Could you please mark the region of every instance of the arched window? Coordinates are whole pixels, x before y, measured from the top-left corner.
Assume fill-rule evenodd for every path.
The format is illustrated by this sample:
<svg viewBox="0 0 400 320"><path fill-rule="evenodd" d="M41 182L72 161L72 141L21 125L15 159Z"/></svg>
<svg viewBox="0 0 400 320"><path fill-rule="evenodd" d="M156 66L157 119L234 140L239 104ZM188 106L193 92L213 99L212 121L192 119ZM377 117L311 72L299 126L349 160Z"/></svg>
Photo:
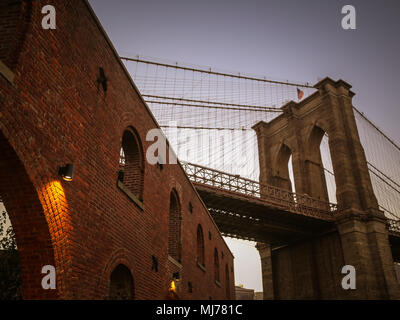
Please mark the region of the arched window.
<svg viewBox="0 0 400 320"><path fill-rule="evenodd" d="M276 161L276 173L275 178L276 180L275 185L281 188L291 191L295 191L294 180L293 175L292 156L292 152L288 146L284 144L282 144L278 153Z"/></svg>
<svg viewBox="0 0 400 320"><path fill-rule="evenodd" d="M229 271L228 264L226 264L225 269L225 279L226 285L225 283L226 289L226 298L229 299L230 299L230 282Z"/></svg>
<svg viewBox="0 0 400 320"><path fill-rule="evenodd" d="M214 267L215 277L214 275L215 280L219 282L220 281L220 277L219 262L219 258L218 251L215 247L214 254Z"/></svg>
<svg viewBox="0 0 400 320"><path fill-rule="evenodd" d="M111 300L130 300L134 299L134 294L133 279L129 269L125 265L120 264L115 268L110 277L109 292L108 298Z"/></svg>
<svg viewBox="0 0 400 320"><path fill-rule="evenodd" d="M203 266L205 266L205 255L204 238L203 231L201 226L199 223L197 230L197 262Z"/></svg>
<svg viewBox="0 0 400 320"><path fill-rule="evenodd" d="M169 255L177 261L181 263L181 213L179 199L177 194L175 190L173 190L170 195L169 221L169 228L168 247L168 251Z"/></svg>
<svg viewBox="0 0 400 320"><path fill-rule="evenodd" d="M129 128L124 131L122 139L122 147L120 151L120 159L119 164L120 168L118 178L129 191L137 198L141 201L143 201L144 168L143 154L141 145L140 140L137 134L133 128Z"/></svg>
<svg viewBox="0 0 400 320"><path fill-rule="evenodd" d="M320 150L322 165L324 169L325 179L326 184L327 188L329 202L333 203L337 203L336 192L336 185L334 172L329 145L329 136L325 133L321 141L320 146Z"/></svg>
<svg viewBox="0 0 400 320"><path fill-rule="evenodd" d="M308 156L310 160L308 164L308 173L310 178L313 182L311 185L310 195L325 201L336 202L336 186L329 144L329 138L325 131L318 126L314 126L310 135Z"/></svg>

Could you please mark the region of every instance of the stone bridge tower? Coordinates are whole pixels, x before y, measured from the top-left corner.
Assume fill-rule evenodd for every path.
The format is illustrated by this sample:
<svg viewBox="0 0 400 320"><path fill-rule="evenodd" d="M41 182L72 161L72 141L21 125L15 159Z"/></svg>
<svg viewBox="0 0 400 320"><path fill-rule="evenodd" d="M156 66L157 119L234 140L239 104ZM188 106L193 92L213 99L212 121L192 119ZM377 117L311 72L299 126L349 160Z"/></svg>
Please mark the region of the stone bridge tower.
<svg viewBox="0 0 400 320"><path fill-rule="evenodd" d="M262 261L264 292L265 298L313 298L317 299L348 298L362 299L391 298L399 298L399 288L396 280L392 256L387 234L385 217L379 209L373 190L363 148L360 141L353 111L351 86L342 80L334 81L328 77L315 85L316 92L299 103L291 101L282 107L283 114L268 123L260 122L253 127L257 134L259 150L260 176L260 183L291 190L288 167L288 159L292 156L293 173L296 193L305 194L325 201L329 201L319 144L326 133L329 138L329 146L335 178L338 209L332 230L323 234L312 235L300 243L289 243L283 248L270 248L268 244L257 244ZM356 290L344 290L341 286L342 275L341 268L345 265L353 265L356 271ZM286 270L286 276L289 280L283 281L282 270Z"/></svg>

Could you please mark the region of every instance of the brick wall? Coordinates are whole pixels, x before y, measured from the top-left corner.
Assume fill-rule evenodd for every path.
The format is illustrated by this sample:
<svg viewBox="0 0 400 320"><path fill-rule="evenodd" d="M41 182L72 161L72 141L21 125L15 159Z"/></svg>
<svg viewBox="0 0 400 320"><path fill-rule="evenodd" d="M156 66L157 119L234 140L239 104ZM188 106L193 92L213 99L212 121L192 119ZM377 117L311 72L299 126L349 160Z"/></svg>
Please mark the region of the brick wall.
<svg viewBox="0 0 400 320"><path fill-rule="evenodd" d="M0 190L16 233L23 269L23 294L25 298L104 299L108 294L109 277L116 266L123 264L131 271L136 299L161 299L165 297L174 270L179 269L178 295L186 299L226 298L226 277L221 278L222 286L217 286L214 281L213 259L214 247L225 256L220 261L221 266L228 265L232 299L234 295L233 257L199 197L179 165L151 165L144 161L143 196L142 208L117 186L120 152L124 130L133 126L145 151L151 143L145 140L146 133L157 125L133 84L86 2L81 0L55 1L57 16L57 30L45 30L41 28L41 8L49 3L45 1L34 1L31 8L30 23L21 39L18 62L15 67L8 60L2 61L16 73L13 85L0 76L0 127L1 135L0 152L7 149L14 154L13 158L1 158ZM168 259L168 237L170 194L174 188L180 203L182 255L180 267ZM40 265L54 264L57 271L57 290L53 292L41 290ZM196 236L198 223L202 225L205 234L212 233L212 238L205 237L205 270L199 268L196 261ZM57 169L67 163L75 164L75 176L72 182L61 181ZM101 66L108 80L106 93L97 82ZM14 24L20 13L8 17L9 23ZM152 255L158 262L158 272L154 268ZM14 185L6 184L11 174ZM3 35L4 23L2 19L0 30ZM189 281L194 286L189 294ZM193 207L192 213L189 209L189 201Z"/></svg>
<svg viewBox="0 0 400 320"><path fill-rule="evenodd" d="M0 58L10 69L14 69L18 60L19 54L26 34L28 30L31 14L31 5L30 1L16 0L2 0L0 4L0 37L1 41L0 46Z"/></svg>

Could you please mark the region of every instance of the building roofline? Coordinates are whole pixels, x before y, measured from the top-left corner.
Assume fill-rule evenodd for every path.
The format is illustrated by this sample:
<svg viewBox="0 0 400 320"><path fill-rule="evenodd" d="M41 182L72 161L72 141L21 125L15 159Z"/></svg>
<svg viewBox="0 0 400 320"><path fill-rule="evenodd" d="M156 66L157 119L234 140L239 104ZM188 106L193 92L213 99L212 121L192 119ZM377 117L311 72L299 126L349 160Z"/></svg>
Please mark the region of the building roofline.
<svg viewBox="0 0 400 320"><path fill-rule="evenodd" d="M90 4L88 0L83 0L96 24L104 38L108 44L115 57L133 88L134 89L149 115L153 120L156 127L160 129L160 126L157 121L144 99L129 73L121 59L118 53L99 20L96 14ZM183 172L186 178L192 187L197 196L211 219L225 245L234 259L234 256L222 235L219 229L211 215L202 199L190 180L186 174L186 173L179 161L178 160L178 164ZM165 138L169 147L174 153L177 159L178 158L175 152L172 148L165 134L161 131Z"/></svg>

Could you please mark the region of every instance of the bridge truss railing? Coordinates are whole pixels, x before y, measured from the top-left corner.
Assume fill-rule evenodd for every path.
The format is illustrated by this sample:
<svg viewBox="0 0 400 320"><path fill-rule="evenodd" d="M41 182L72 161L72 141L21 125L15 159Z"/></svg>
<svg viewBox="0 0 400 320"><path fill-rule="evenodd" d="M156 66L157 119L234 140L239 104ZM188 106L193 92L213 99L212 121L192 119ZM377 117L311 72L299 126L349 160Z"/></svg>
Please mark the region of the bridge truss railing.
<svg viewBox="0 0 400 320"><path fill-rule="evenodd" d="M389 232L400 234L400 220L388 219L387 222L387 224Z"/></svg>
<svg viewBox="0 0 400 320"><path fill-rule="evenodd" d="M240 193L267 202L271 205L293 212L324 219L331 218L337 210L337 205L319 200L306 195L294 193L274 186L260 184L259 182L248 179L235 175L186 162L180 162L189 178L192 182L205 185L210 186L224 190Z"/></svg>

